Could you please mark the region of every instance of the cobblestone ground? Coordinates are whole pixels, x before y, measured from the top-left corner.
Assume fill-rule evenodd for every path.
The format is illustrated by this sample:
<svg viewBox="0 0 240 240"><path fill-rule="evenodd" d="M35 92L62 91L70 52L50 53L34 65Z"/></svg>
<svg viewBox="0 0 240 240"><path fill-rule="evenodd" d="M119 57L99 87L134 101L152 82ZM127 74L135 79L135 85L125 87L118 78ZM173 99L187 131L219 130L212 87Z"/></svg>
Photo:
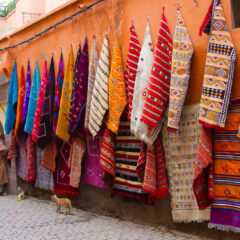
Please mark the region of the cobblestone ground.
<svg viewBox="0 0 240 240"><path fill-rule="evenodd" d="M75 215L56 214L56 206L51 202L42 201L32 198L17 202L15 196L0 196L0 240L56 240L54 239L67 240L137 240L171 240L175 239L182 240L195 240L204 239L199 237L168 230L165 228L159 228L157 229L139 225L129 222L107 217L97 215L80 210L74 209Z"/></svg>

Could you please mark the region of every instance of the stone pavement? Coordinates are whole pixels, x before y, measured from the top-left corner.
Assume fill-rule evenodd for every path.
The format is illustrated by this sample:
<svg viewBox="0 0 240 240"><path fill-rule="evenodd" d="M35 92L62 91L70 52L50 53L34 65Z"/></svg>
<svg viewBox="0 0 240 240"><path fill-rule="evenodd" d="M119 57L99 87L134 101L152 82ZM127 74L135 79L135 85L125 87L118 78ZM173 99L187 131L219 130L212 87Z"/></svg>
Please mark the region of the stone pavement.
<svg viewBox="0 0 240 240"><path fill-rule="evenodd" d="M42 201L32 198L21 201L16 201L16 196L0 196L0 240L53 240L57 239L62 240L115 240L172 240L195 240L204 239L197 236L189 235L174 231L169 230L163 227L155 228L139 225L133 223L112 218L106 217L76 209L73 210L75 215L56 214L56 205L52 202Z"/></svg>

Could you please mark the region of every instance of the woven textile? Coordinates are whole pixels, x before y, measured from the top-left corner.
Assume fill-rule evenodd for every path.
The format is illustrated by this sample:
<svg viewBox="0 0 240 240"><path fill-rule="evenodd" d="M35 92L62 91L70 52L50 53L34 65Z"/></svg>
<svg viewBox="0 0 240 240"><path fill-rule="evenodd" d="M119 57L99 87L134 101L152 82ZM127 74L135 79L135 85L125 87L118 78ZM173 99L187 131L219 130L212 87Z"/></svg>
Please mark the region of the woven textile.
<svg viewBox="0 0 240 240"><path fill-rule="evenodd" d="M17 144L15 135L13 131L12 130L11 135L10 145L9 148L8 155L7 159L13 159L17 157L17 149L18 145Z"/></svg>
<svg viewBox="0 0 240 240"><path fill-rule="evenodd" d="M41 118L43 111L44 101L46 88L47 82L47 62L45 61L43 70L42 74L40 87L38 97L36 106L36 110L34 120L32 134L32 140L36 143L38 138L40 126Z"/></svg>
<svg viewBox="0 0 240 240"><path fill-rule="evenodd" d="M201 106L199 114L199 119L202 124L208 127L217 128L224 128L227 115L228 108L231 92L236 56L236 54L231 36L227 28L226 20L224 14L220 1L216 0L213 5L213 16L211 24L211 28L208 46L208 49L206 61L204 78L201 99Z"/></svg>
<svg viewBox="0 0 240 240"><path fill-rule="evenodd" d="M108 187L104 184L103 177L103 170L101 166L100 165L100 155L103 137L105 126L104 126L94 138L94 140L91 135L86 135L87 151L85 157L83 161L83 169L82 180L84 183L103 188L107 188Z"/></svg>
<svg viewBox="0 0 240 240"><path fill-rule="evenodd" d="M43 155L43 151L41 148L37 147L36 150L36 169L37 175L35 183L35 187L41 188L42 189L49 190L53 191L54 187L53 173L52 172L47 170L43 167L41 165Z"/></svg>
<svg viewBox="0 0 240 240"><path fill-rule="evenodd" d="M58 148L58 154L56 160L56 165L57 163L56 170L54 176L54 192L57 194L64 194L69 195L78 196L79 194L78 188L75 188L70 185L70 175L69 160L71 148L71 141L67 142L63 142L62 140L59 140L58 144L57 142Z"/></svg>
<svg viewBox="0 0 240 240"><path fill-rule="evenodd" d="M41 163L42 166L46 169L54 173L56 169L56 162L57 150L56 139L54 137L50 137L50 138L44 149L43 157Z"/></svg>
<svg viewBox="0 0 240 240"><path fill-rule="evenodd" d="M149 24L147 24L145 34L144 40L140 54L139 59L136 78L135 83L133 96L132 101L131 123L130 128L132 133L146 143L151 145L154 141L154 137L156 138L160 130L158 126L157 130L151 129L144 123L139 120L142 116L144 104L144 100L146 99L146 94L153 60L153 50L151 34Z"/></svg>
<svg viewBox="0 0 240 240"><path fill-rule="evenodd" d="M130 36L129 47L126 64L125 72L124 74L127 91L128 99L128 109L129 107L128 116L129 120L131 120L132 104L134 91L135 81L137 73L138 64L141 48L140 43L137 36L134 24L130 27Z"/></svg>
<svg viewBox="0 0 240 240"><path fill-rule="evenodd" d="M192 187L194 169L194 165L197 154L198 147L201 130L201 126L198 121L199 104L186 107L183 110L179 131L175 134L166 130L168 112L166 110L163 132L163 142L165 153L166 162L168 174L171 198L172 214L174 222L184 222L199 221L197 222L208 220L210 216L210 209L199 210Z"/></svg>
<svg viewBox="0 0 240 240"><path fill-rule="evenodd" d="M78 188L79 186L80 179L81 175L81 170L82 161L84 154L86 150L86 146L84 134L81 132L79 132L73 137L72 142L71 150L69 160L69 167L71 168L70 173L70 185L73 187Z"/></svg>
<svg viewBox="0 0 240 240"><path fill-rule="evenodd" d="M25 145L27 156L27 170L26 181L28 182L37 180L36 179L36 146L35 142L32 141L32 136L29 134L27 138L26 147Z"/></svg>
<svg viewBox="0 0 240 240"><path fill-rule="evenodd" d="M86 38L81 55L80 55L78 67L76 75L76 79L75 77L74 82L72 97L71 106L69 117L69 126L68 130L70 134L74 134L73 133L78 126L83 126L84 124L85 113L86 107L87 92L88 80L88 47L87 38ZM75 70L77 66L75 64Z"/></svg>
<svg viewBox="0 0 240 240"><path fill-rule="evenodd" d="M127 103L126 89L124 80L124 76L122 64L122 59L121 55L120 46L117 34L116 33L113 48L113 52L111 64L111 68L109 78L109 110L108 117L106 122L106 126L114 133L117 134L122 113Z"/></svg>
<svg viewBox="0 0 240 240"><path fill-rule="evenodd" d="M130 122L121 122L118 133L116 137L116 154L115 175L113 191L114 193L128 197L139 199L147 199L147 193L143 189L143 185L137 173L136 169L139 155L141 147L141 141L131 134L130 129Z"/></svg>
<svg viewBox="0 0 240 240"><path fill-rule="evenodd" d="M168 187L167 178L166 165L164 151L161 139L158 137L150 150L143 142L142 144L137 166L137 171L138 175L143 183L143 189L149 194L148 196L149 204L161 198L168 196Z"/></svg>
<svg viewBox="0 0 240 240"><path fill-rule="evenodd" d="M103 175L103 181L111 188L112 188L115 175L115 135L107 128L106 127L104 131L103 138L101 147L100 160L100 165L102 168L104 172Z"/></svg>
<svg viewBox="0 0 240 240"><path fill-rule="evenodd" d="M227 231L231 230L236 232L240 232L240 191L239 185L240 179L239 175L240 163L240 144L237 134L240 116L240 99L231 101L227 118L224 131L218 130L214 130L214 181L215 199L212 205L210 222L209 227Z"/></svg>
<svg viewBox="0 0 240 240"><path fill-rule="evenodd" d="M63 59L62 52L60 58L59 62L58 73L55 85L55 93L54 106L53 123L53 129L55 133L56 131L57 124L58 118L60 105L62 90L64 75L63 63Z"/></svg>
<svg viewBox="0 0 240 240"><path fill-rule="evenodd" d="M17 68L16 62L15 60L11 76L8 93L8 99L6 113L5 126L5 130L6 134L9 134L14 127L15 125L17 109L18 93L18 87Z"/></svg>
<svg viewBox="0 0 240 240"><path fill-rule="evenodd" d="M200 135L200 139L197 152L197 155L194 166L194 173L193 190L200 210L207 208L211 204L214 199L214 191L213 168L213 160L212 131L211 129L206 127L202 127L202 130Z"/></svg>
<svg viewBox="0 0 240 240"><path fill-rule="evenodd" d="M180 10L178 10L177 13L176 25L175 30L173 43L172 62L171 74L170 89L169 111L168 120L168 130L176 133L179 128L182 112L189 84L190 74L191 61L194 50L184 21Z"/></svg>
<svg viewBox="0 0 240 240"><path fill-rule="evenodd" d="M27 155L25 147L26 146L26 142L27 138L23 137L21 137L19 141L18 147L17 162L17 175L22 179L26 181L27 171Z"/></svg>
<svg viewBox="0 0 240 240"><path fill-rule="evenodd" d="M84 130L86 133L90 133L89 128L89 121L90 107L92 99L93 90L96 77L97 68L98 64L98 54L97 47L96 38L94 35L92 48L91 50L89 62L88 81L87 99L85 117L84 126Z"/></svg>
<svg viewBox="0 0 240 240"><path fill-rule="evenodd" d="M28 59L27 73L26 74L25 89L24 98L23 107L22 120L23 130L25 126L26 117L27 117L29 101L31 89L31 78L30 67L30 63Z"/></svg>
<svg viewBox="0 0 240 240"><path fill-rule="evenodd" d="M24 131L30 134L32 134L33 127L35 114L36 110L36 106L40 87L41 80L40 79L40 74L39 70L38 61L36 61L36 64L34 72L31 86L31 90L30 95L28 109Z"/></svg>
<svg viewBox="0 0 240 240"><path fill-rule="evenodd" d="M21 75L19 79L18 86L18 99L17 110L16 121L14 131L16 138L17 142L18 142L20 126L21 123L22 125L23 108L24 99L25 87L24 69L22 65L21 71Z"/></svg>
<svg viewBox="0 0 240 240"><path fill-rule="evenodd" d="M69 116L71 100L72 95L73 79L74 67L72 46L71 45L70 52L68 57L68 61L64 77L60 106L58 119L56 131L56 135L61 139L66 142L68 142L70 138L70 136L68 132L68 128Z"/></svg>
<svg viewBox="0 0 240 240"><path fill-rule="evenodd" d="M109 81L109 56L108 37L106 34L105 37L103 41L102 47L99 59L98 66L96 73L96 77L93 90L92 99L90 107L89 120L89 130L93 136L96 136L100 129L102 125L104 116L109 107L109 95L108 93L109 89L108 85Z"/></svg>
<svg viewBox="0 0 240 240"><path fill-rule="evenodd" d="M44 99L43 108L40 124L39 128L39 132L37 141L37 145L41 147L44 147L52 133L53 123L53 114L55 91L55 79L54 62L53 57L52 55L51 62L49 68L48 76L47 81Z"/></svg>
<svg viewBox="0 0 240 240"><path fill-rule="evenodd" d="M7 153L8 149L6 145L4 143L2 139L0 139L0 185L2 185L8 183L8 178L6 165Z"/></svg>
<svg viewBox="0 0 240 240"><path fill-rule="evenodd" d="M141 120L150 127L155 129L158 125L160 119L164 112L166 104L169 99L169 93L171 73L171 67L172 45L172 41L167 21L163 12L154 53L154 58L152 66L150 79L148 84L147 89L146 97L144 101L144 107L142 116Z"/></svg>

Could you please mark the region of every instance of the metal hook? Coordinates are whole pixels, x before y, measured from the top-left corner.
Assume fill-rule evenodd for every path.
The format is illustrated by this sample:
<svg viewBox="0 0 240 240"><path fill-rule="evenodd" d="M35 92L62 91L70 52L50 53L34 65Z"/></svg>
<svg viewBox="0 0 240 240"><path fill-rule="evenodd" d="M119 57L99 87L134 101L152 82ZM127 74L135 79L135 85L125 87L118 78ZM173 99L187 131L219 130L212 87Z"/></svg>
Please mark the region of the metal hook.
<svg viewBox="0 0 240 240"><path fill-rule="evenodd" d="M147 22L150 23L150 16L151 15L147 14Z"/></svg>

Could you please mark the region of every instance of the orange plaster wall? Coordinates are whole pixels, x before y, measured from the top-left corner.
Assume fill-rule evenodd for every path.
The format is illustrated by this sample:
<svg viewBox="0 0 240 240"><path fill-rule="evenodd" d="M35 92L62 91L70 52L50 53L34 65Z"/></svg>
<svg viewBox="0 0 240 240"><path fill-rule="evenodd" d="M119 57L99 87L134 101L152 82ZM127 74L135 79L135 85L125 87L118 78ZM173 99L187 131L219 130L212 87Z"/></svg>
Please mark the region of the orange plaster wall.
<svg viewBox="0 0 240 240"><path fill-rule="evenodd" d="M205 33L201 38L198 34L199 28L211 2L210 0L198 0L198 5L192 0L153 0L149 1L145 0L104 0L102 3L64 23L55 29L31 42L10 50L0 52L0 74L2 74L2 67L7 68L10 75L13 64L14 58L17 58L18 68L18 73L20 76L20 68L22 64L27 68L27 59L31 59L31 73L33 73L36 58L38 59L41 73L45 58L49 62L53 53L54 56L56 72L61 50L62 48L64 59L64 65L66 63L71 43L73 46L75 58L79 42L84 42L85 36L88 36L89 42L89 51L92 44L92 37L95 33L98 41L98 49L100 50L102 42L105 32L109 33L110 51L114 35L117 32L120 38L123 58L125 64L129 42L129 30L132 20L135 24L137 33L142 44L147 20L149 18L154 46L162 14L162 9L165 5L165 12L172 36L174 32L177 4L179 1L183 15L185 21L195 50L192 63L191 72L190 86L187 97L187 104L191 104L199 102L201 93L208 38ZM78 5L83 3L87 5L94 1L86 0L82 1L72 0L68 5L52 14L42 18L39 22L32 24L25 28L14 33L7 39L0 40L0 48L22 41L46 28L60 20L79 10ZM237 55L240 53L240 46L237 41L240 39L240 29L231 30L231 10L229 0L222 0L223 5L229 28L235 44ZM237 61L232 93L232 98L240 97L240 91L238 91L240 84L239 76L240 72L238 57Z"/></svg>

